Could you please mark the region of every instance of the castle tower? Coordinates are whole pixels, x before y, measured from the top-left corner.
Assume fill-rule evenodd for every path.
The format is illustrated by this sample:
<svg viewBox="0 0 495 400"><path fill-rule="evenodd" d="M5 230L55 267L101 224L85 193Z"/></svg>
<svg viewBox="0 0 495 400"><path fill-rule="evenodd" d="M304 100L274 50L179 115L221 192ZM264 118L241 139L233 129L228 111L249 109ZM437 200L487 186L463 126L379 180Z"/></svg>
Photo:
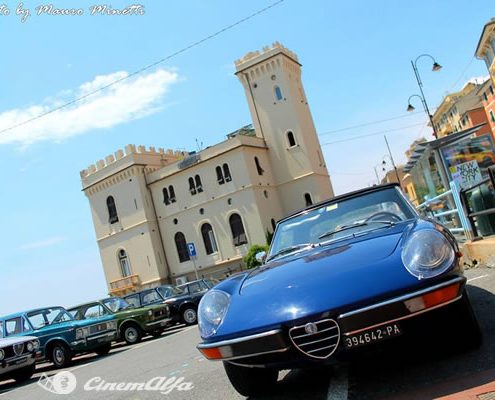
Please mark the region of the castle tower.
<svg viewBox="0 0 495 400"><path fill-rule="evenodd" d="M301 67L295 54L277 42L271 47L266 47L261 51L252 52L235 62L237 75L244 87L257 137L263 137L267 145L270 163L285 214L311 204L334 196L332 187L301 79Z"/></svg>

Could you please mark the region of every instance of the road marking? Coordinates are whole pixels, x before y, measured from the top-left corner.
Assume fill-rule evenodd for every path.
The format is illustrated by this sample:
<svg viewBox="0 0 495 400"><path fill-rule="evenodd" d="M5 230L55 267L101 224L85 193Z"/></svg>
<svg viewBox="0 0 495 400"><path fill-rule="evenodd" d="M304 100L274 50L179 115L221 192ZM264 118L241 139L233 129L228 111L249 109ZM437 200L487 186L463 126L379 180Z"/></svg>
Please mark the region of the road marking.
<svg viewBox="0 0 495 400"><path fill-rule="evenodd" d="M142 348L143 347L156 342L159 341L165 340L169 338L169 336L173 336L181 334L181 333L189 331L198 327L194 326L191 326L183 329L179 331L174 333L171 335L160 338L154 340L152 339L140 344L132 346L130 350Z"/></svg>
<svg viewBox="0 0 495 400"><path fill-rule="evenodd" d="M330 384L328 390L327 396L327 400L348 400L348 388L349 384L348 379L348 370L346 366L341 366L334 369L335 373L331 378Z"/></svg>
<svg viewBox="0 0 495 400"><path fill-rule="evenodd" d="M487 275L484 275L472 278L467 280L467 282L471 282L475 280L484 278L490 276L486 274Z"/></svg>

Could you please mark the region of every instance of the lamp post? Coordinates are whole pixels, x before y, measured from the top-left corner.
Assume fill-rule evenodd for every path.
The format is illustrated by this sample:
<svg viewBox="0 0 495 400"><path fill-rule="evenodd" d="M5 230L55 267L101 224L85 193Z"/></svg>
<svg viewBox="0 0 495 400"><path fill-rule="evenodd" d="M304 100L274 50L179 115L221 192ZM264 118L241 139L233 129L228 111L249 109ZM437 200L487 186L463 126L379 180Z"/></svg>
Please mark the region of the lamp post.
<svg viewBox="0 0 495 400"><path fill-rule="evenodd" d="M378 186L380 184L380 180L379 175L377 169L378 166L380 166L380 164L378 164L373 167L374 169L375 174L377 181Z"/></svg>
<svg viewBox="0 0 495 400"><path fill-rule="evenodd" d="M437 133L435 126L433 122L433 118L429 110L423 90L423 84L421 80L417 66L418 60L423 57L429 57L433 62L432 71L438 71L443 67L439 64L438 64L432 56L428 54L420 54L413 62L411 59L411 63L417 82L418 86L420 90L421 96L415 95L410 96L409 101L413 97L417 96L421 98L423 106L427 115L429 119L433 130L433 134L436 140L438 138ZM414 107L408 102L407 112L413 111Z"/></svg>
<svg viewBox="0 0 495 400"><path fill-rule="evenodd" d="M395 172L398 184L402 189L402 187L399 175L398 170L394 161L392 154L386 135L384 135L384 138L387 146L388 152L389 154L384 156L382 159L382 165L385 165L386 163L385 158L388 157L389 157L390 160Z"/></svg>

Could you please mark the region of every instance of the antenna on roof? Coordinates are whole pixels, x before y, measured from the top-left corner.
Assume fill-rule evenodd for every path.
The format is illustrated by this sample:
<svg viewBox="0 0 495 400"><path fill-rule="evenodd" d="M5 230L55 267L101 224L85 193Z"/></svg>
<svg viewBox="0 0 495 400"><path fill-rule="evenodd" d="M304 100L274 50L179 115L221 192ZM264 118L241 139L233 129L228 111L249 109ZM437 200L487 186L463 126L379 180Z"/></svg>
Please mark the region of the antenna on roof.
<svg viewBox="0 0 495 400"><path fill-rule="evenodd" d="M200 141L196 138L195 140L197 148L197 151L200 152L203 148L203 142L198 142Z"/></svg>

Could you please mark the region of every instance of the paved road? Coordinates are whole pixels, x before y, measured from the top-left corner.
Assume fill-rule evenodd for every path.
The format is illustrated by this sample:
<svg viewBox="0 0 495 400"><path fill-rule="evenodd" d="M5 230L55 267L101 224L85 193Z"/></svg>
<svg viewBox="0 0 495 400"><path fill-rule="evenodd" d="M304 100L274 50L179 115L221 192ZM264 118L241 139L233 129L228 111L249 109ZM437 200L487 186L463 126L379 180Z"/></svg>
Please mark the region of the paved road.
<svg viewBox="0 0 495 400"><path fill-rule="evenodd" d="M471 352L451 355L421 354L405 359L391 355L354 364L338 369L326 369L306 371L283 371L276 392L264 397L264 399L390 399L424 399L442 397L456 394L461 399L468 398L466 390L485 385L486 391L495 390L495 338L493 334L495 327L495 270L477 269L467 271L469 282L468 289L484 332L485 341L482 348ZM196 327L177 327L157 339L148 339L133 347L117 346L105 357L87 356L78 358L70 369L77 379L77 387L69 398L82 399L118 399L139 400L167 398L172 399L243 399L231 387L223 371L221 363L206 361L193 346L200 340ZM34 378L22 387L11 382L0 384L0 400L35 400L61 399L68 396L53 394L38 386L37 381L42 373L52 377L56 373L46 364L39 366ZM169 380L162 393L158 391L84 391L84 385L89 383L93 388L103 380L108 383L137 383L146 382L154 378L155 385L158 378L163 378L162 384Z"/></svg>

